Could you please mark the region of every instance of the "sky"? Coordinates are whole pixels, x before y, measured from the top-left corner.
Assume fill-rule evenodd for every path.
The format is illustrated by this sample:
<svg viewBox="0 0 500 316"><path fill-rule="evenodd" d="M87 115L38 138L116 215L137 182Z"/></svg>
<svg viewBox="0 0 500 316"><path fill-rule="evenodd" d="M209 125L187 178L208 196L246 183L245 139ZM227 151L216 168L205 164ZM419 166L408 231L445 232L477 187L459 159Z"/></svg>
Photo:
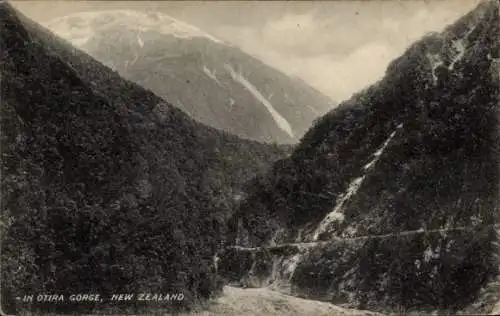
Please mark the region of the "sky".
<svg viewBox="0 0 500 316"><path fill-rule="evenodd" d="M479 0L375 1L306 1L299 2L261 1L221 1L217 2L169 1L46 1L10 1L24 14L42 24L59 17L79 12L116 9L152 10L164 13L193 25L218 38L231 43L268 64L290 75L299 77L337 102L347 99L354 93L375 82L382 77L389 62L402 54L409 45L430 31L439 31L478 5Z"/></svg>

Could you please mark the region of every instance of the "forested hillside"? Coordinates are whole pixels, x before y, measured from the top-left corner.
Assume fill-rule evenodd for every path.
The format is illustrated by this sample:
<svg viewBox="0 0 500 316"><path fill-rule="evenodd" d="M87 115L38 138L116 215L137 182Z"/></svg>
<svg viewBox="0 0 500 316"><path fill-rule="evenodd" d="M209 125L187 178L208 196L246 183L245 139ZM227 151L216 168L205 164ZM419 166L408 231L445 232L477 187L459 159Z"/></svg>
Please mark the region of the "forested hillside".
<svg viewBox="0 0 500 316"><path fill-rule="evenodd" d="M196 122L164 100L137 85L125 80L84 53L72 47L14 10L9 4L3 1L0 5L1 134L2 256L2 309L13 314L21 309L82 312L91 310L94 304L37 304L28 307L14 298L27 294L50 293L100 293L105 296L111 293L141 292L168 293L183 292L185 299L179 302L164 302L166 309L184 308L217 292L220 286L210 268L212 256L224 239L226 218L239 198L243 183L265 168L269 163L285 156L287 148L245 141ZM108 305L101 303L96 305L100 311ZM120 312L125 306L117 306Z"/></svg>
<svg viewBox="0 0 500 316"><path fill-rule="evenodd" d="M496 248L499 201L499 31L498 1L487 1L440 33L430 33L409 47L403 55L390 63L383 79L357 94L323 117L311 128L289 158L276 162L271 172L254 180L238 212L232 219L233 242L242 247L265 247L282 244L313 243L309 248L260 258L268 264L292 269L285 280L298 295L324 299L344 301L362 308L402 308L429 311L439 309L455 311L466 306L497 273Z"/></svg>

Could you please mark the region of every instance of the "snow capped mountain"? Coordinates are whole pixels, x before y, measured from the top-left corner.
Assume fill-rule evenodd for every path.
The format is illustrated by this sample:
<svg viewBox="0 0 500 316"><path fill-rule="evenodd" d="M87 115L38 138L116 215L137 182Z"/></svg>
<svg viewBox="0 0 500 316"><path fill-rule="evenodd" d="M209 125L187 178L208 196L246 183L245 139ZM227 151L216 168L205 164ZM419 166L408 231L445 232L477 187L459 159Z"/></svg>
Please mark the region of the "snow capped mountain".
<svg viewBox="0 0 500 316"><path fill-rule="evenodd" d="M488 284L499 270L497 237L500 188L499 157L499 24L498 1L480 3L477 8L439 33L431 33L409 47L405 53L390 64L383 79L349 99L320 119L306 134L290 158L275 163L273 170L253 182L232 221L235 243L240 246L238 257L252 251L256 266L241 266L243 273L230 275L233 279L251 274L255 284L281 283L278 289L300 296L341 302L363 308L385 311L405 310L427 312L438 310L455 312L469 306L486 287L489 296L500 300L500 292ZM294 258L294 276L289 280L272 271L286 271L286 263ZM235 253L226 252L221 261L235 262ZM486 305L473 312L488 312Z"/></svg>
<svg viewBox="0 0 500 316"><path fill-rule="evenodd" d="M191 116L201 122L216 128L228 131L242 137L266 142L295 143L300 139L316 117L332 108L332 101L300 80L289 77L236 48L194 27L163 14L125 10L115 11L87 12L63 17L49 22L47 27L87 52L128 79L136 82L165 98Z"/></svg>
<svg viewBox="0 0 500 316"><path fill-rule="evenodd" d="M69 39L80 45L84 45L95 36L97 32L108 30L112 30L118 27L122 29L126 29L137 33L137 39L140 46L144 46L140 37L141 32L148 31L153 29L165 35L172 35L178 38L190 38L197 37L206 38L218 43L223 43L222 41L208 34L193 26L173 18L167 15L156 12L145 12L129 10L105 10L97 12L82 12L57 18L49 22L47 26L51 29L59 32L59 36ZM96 29L96 25L100 28Z"/></svg>

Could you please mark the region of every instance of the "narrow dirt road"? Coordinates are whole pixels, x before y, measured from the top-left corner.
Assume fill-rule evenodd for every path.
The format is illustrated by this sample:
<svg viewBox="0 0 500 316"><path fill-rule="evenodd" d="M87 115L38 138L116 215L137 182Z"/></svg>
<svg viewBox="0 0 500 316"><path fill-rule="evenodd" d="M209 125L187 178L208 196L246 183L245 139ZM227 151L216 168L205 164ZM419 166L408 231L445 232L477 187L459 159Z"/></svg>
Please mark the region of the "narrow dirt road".
<svg viewBox="0 0 500 316"><path fill-rule="evenodd" d="M232 246L231 248L242 250L255 251L262 249L270 249L268 250L277 249L286 246L294 246L301 250L317 246L325 245L333 242L350 241L355 241L373 239L380 239L409 236L411 235L422 234L443 233L455 231L465 231L477 229L474 227L454 227L452 228L447 228L424 230L423 229L406 231L380 235L371 235L352 237L341 237L333 236L330 240L326 241L318 241L302 242L288 243L276 245L271 245L259 247L252 247ZM500 224L496 224L494 225L488 225L491 226L496 227Z"/></svg>

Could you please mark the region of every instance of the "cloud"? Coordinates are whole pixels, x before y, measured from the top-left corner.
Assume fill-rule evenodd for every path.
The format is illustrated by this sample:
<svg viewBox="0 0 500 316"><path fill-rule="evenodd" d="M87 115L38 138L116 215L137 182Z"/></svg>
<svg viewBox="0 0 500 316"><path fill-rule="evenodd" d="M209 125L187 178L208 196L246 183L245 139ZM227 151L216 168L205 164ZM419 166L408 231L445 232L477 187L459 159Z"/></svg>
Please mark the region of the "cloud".
<svg viewBox="0 0 500 316"><path fill-rule="evenodd" d="M343 57L333 56L328 54L304 57L285 55L274 52L270 52L261 54L264 60L278 68L284 70L287 74L305 78L313 86L328 95L333 99L338 101L346 99L354 92L364 88L375 81L382 76L385 71L387 65L392 59L395 53L391 48L380 43L371 43L360 47L350 54Z"/></svg>
<svg viewBox="0 0 500 316"><path fill-rule="evenodd" d="M278 51L284 52L291 51L299 55L306 55L322 53L327 45L331 40L326 32L324 23L318 22L315 18L313 13L307 14L289 14L282 17L281 19L269 21L260 31L262 43Z"/></svg>
<svg viewBox="0 0 500 316"><path fill-rule="evenodd" d="M371 7L358 5L338 12L331 10L326 14L317 6L306 12L285 14L277 19L269 20L262 25L237 27L231 26L221 26L216 30L217 34L233 42L247 52L290 75L298 76L336 101L341 101L348 98L354 93L375 82L384 75L387 65L403 53L408 46L430 31L440 31L447 25L451 24L475 5L473 0L465 6L453 1L448 1L443 4L436 2L426 5L422 3L409 5L405 7L385 7L380 3ZM390 9L393 14L383 14ZM378 10L380 13L371 13Z"/></svg>
<svg viewBox="0 0 500 316"><path fill-rule="evenodd" d="M271 21L259 29L247 27L237 29L230 27L218 30L218 34L224 34L226 38L238 39L236 43L244 50L290 75L298 76L333 99L339 101L347 98L354 92L365 87L382 76L388 63L397 55L398 51L383 41L374 41L368 38L366 34L360 35L358 30L353 30L346 26L333 26L331 21L317 20L313 13L299 15L295 14L287 15L278 20ZM334 32L330 29L344 30L342 32Z"/></svg>
<svg viewBox="0 0 500 316"><path fill-rule="evenodd" d="M384 73L389 62L402 54L409 45L430 31L439 31L473 8L480 0L449 0L445 1L361 1L299 2L280 2L276 4L261 2L230 4L223 2L217 5L210 3L195 6L162 2L157 6L158 10L195 25L221 39L232 43L270 65L288 74L298 76L336 101L342 101L354 93L379 79ZM48 15L65 15L72 11L89 10L96 3L82 1L74 2L55 2L51 5L44 2L21 1L17 4L33 17L48 19ZM135 5L131 2L120 3L116 2L104 2L101 7L118 6L133 8L146 8L145 4ZM47 5L52 9L46 11Z"/></svg>

